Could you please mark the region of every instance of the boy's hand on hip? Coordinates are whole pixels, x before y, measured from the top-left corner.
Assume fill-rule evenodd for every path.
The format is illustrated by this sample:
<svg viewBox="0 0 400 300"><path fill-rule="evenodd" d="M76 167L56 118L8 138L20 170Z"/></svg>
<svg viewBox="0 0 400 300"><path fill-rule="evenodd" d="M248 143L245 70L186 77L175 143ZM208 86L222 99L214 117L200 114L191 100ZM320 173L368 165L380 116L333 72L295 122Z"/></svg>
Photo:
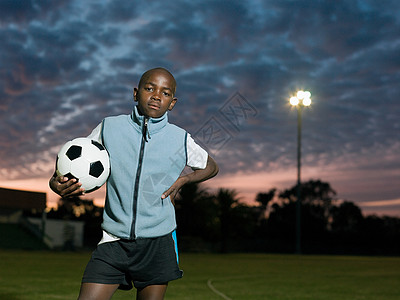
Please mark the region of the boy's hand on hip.
<svg viewBox="0 0 400 300"><path fill-rule="evenodd" d="M176 196L179 191L185 184L193 182L201 182L213 177L217 174L219 170L218 166L212 158L209 155L205 169L196 169L192 168L193 172L178 178L171 187L162 194L161 198L164 199L170 196L171 201L174 205L174 200Z"/></svg>
<svg viewBox="0 0 400 300"><path fill-rule="evenodd" d="M161 197L162 199L166 199L169 196L171 200L172 204L175 204L174 200L179 191L186 182L187 181L185 177L185 176L178 178L171 187L164 192Z"/></svg>

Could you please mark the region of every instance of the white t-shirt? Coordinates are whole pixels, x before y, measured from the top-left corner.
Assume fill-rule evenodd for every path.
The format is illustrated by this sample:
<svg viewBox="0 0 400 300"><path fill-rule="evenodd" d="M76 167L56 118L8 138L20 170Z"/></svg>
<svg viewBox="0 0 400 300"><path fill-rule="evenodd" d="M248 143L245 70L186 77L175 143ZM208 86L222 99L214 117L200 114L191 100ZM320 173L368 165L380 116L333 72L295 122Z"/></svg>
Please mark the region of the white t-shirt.
<svg viewBox="0 0 400 300"><path fill-rule="evenodd" d="M208 158L208 153L195 142L192 137L188 133L187 140L187 146L186 144L187 152L187 166L196 169L204 169L206 166ZM102 122L86 137L98 142L102 144L101 134ZM110 234L103 230L103 236L99 244L119 240L119 238Z"/></svg>

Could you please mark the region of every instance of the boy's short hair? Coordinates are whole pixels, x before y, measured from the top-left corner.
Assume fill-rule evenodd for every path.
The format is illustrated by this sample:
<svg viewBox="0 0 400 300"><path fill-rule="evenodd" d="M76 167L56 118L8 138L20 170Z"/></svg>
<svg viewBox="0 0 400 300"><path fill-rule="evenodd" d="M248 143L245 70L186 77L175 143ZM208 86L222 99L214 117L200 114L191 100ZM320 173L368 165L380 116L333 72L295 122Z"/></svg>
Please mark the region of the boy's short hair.
<svg viewBox="0 0 400 300"><path fill-rule="evenodd" d="M174 77L171 72L170 72L166 69L161 67L157 67L146 71L141 77L139 82L138 87L139 89L143 84L143 83L148 77L151 72L156 71L161 71L168 74L173 80L174 85L173 88L173 94L175 94L176 90L176 81Z"/></svg>

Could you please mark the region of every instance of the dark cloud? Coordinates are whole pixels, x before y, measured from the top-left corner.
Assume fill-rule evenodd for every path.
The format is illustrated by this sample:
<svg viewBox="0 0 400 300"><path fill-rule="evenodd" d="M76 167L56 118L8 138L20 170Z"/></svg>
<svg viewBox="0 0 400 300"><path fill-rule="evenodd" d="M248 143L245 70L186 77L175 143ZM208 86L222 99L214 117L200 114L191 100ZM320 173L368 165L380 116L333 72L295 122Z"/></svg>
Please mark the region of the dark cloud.
<svg viewBox="0 0 400 300"><path fill-rule="evenodd" d="M43 0L20 0L16 1L12 0L5 0L0 2L0 24L16 24L22 26L27 24L32 21L43 20L52 23L57 20L57 18L62 16L61 12L68 12L67 8L70 1L66 0L57 0L53 1Z"/></svg>
<svg viewBox="0 0 400 300"><path fill-rule="evenodd" d="M90 4L88 12L86 17L89 22L93 24L99 24L103 23L114 24L112 23L121 24L122 27L127 23L135 19L137 10L144 6L144 3L138 4L143 1L132 1L116 0L109 2L95 2Z"/></svg>

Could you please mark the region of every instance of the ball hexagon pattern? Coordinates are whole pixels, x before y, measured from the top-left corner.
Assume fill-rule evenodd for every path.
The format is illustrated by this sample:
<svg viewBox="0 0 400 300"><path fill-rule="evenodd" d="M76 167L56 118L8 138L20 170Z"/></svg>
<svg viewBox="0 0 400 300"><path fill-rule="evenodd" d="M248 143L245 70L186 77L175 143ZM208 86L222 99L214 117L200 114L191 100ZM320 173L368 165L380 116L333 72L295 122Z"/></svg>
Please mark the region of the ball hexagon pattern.
<svg viewBox="0 0 400 300"><path fill-rule="evenodd" d="M74 178L80 181L87 194L101 187L106 181L110 172L110 163L108 154L104 146L97 142L86 138L77 138L64 144L60 150L57 157L56 171L58 175L62 175L67 177L70 179Z"/></svg>

